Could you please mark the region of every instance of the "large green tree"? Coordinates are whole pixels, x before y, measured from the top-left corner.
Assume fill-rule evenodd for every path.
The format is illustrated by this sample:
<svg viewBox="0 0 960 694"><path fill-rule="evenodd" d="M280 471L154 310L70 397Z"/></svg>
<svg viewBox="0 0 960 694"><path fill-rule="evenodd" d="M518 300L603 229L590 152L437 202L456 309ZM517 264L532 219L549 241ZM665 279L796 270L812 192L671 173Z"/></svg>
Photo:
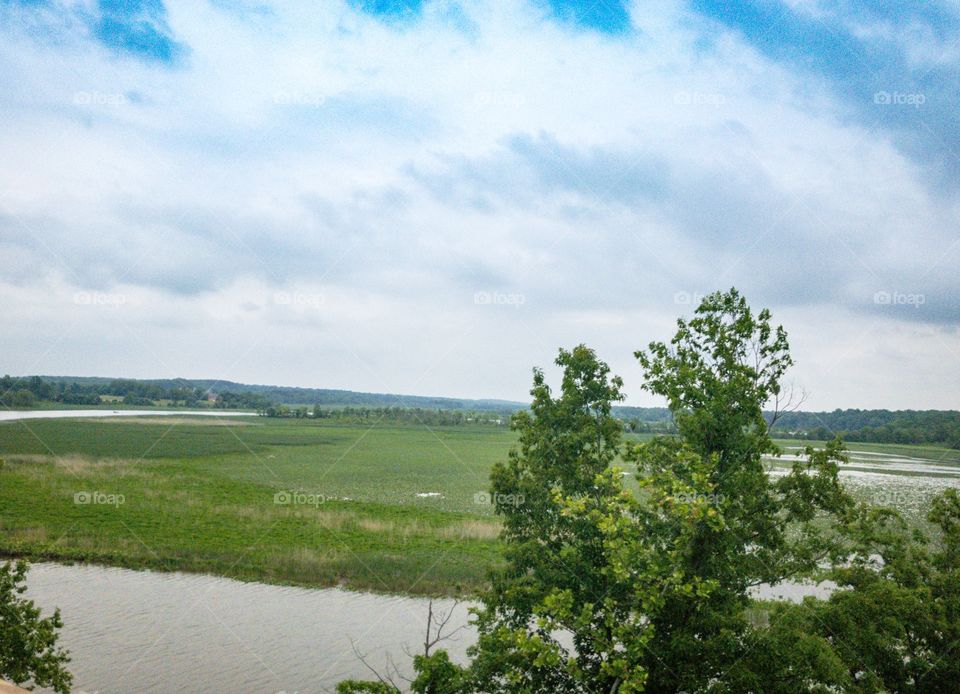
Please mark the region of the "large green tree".
<svg viewBox="0 0 960 694"><path fill-rule="evenodd" d="M845 458L836 441L820 451L809 449L785 476L771 477L763 456L778 455L762 411L781 394L781 378L792 363L785 331L772 325L769 310L755 314L736 290L706 296L690 320L680 319L671 343L655 342L636 354L645 373L645 389L666 399L680 434L675 440L660 439L632 450L627 456L637 464L641 479L661 475L682 480L703 476L721 522L698 524L676 569L715 586L708 598L677 596L649 617L654 628L649 692L697 691L706 682L722 682L731 663L745 658L753 646L748 635L752 628L747 618L751 587L812 576L823 562L840 560L847 547L833 527L851 514L855 504L838 481L837 464ZM676 536L678 529L663 528L660 532Z"/></svg>
<svg viewBox="0 0 960 694"><path fill-rule="evenodd" d="M679 434L625 446L611 406L622 399L621 382L586 346L560 352L561 388L554 395L541 372L535 370L531 410L514 416L519 445L492 473L492 495L503 524L506 567L495 574L475 618L479 636L468 667L453 665L441 650L417 661L417 692L727 692L946 691L957 682L960 566L960 501L955 493L938 498L930 516L942 528L938 542L909 532L897 514L856 503L838 480L839 464L847 459L839 440L796 457L787 469L771 475L769 457L778 455L763 409L779 404L782 378L791 363L785 330L772 324L769 311L754 313L736 289L707 296L690 319L679 319L674 338L637 352L647 390L666 399ZM841 588L827 600L806 599L802 604L757 602L751 592L755 586L830 576ZM637 485L625 486L631 472Z"/></svg>
<svg viewBox="0 0 960 694"><path fill-rule="evenodd" d="M675 577L662 570L663 562L650 545L636 543L635 524L621 525L621 518L630 518L636 510L633 495L625 491L619 469L613 466L620 451L622 424L611 415L612 404L622 399L620 378L612 377L607 366L589 349L581 345L570 351L561 351L556 363L564 370L560 391L555 397L540 371L535 371L531 410L517 414L512 425L519 433L519 444L506 463L497 465L492 472L492 491L497 513L503 517L507 567L494 577L493 585L478 616L479 638L472 667L475 688L481 691L566 692L641 691L647 674L641 658L652 632L644 617L663 593L674 589Z"/></svg>

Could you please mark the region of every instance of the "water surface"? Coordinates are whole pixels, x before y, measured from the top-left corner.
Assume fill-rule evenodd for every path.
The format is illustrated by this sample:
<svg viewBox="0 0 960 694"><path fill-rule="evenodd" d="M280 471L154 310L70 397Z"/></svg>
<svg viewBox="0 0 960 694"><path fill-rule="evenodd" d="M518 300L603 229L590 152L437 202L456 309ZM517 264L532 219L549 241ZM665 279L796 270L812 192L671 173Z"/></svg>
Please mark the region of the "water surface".
<svg viewBox="0 0 960 694"><path fill-rule="evenodd" d="M309 589L244 582L206 575L142 571L86 565L35 563L28 574L28 595L48 613L58 606L63 616L62 644L72 652L76 692L300 692L333 692L337 682L347 678L371 678L357 652L364 654L371 665L384 671L390 658L409 673L410 654L421 651L429 603L426 599L352 592L339 589ZM434 611L454 611L448 629L463 627L456 640L443 643L454 659L463 663L467 646L475 639L466 605L455 606L452 600L434 601ZM827 596L830 587L783 584L775 587L758 587L753 593L759 597L799 600L806 595Z"/></svg>
<svg viewBox="0 0 960 694"><path fill-rule="evenodd" d="M338 680L371 676L353 650L354 645L377 668L384 669L388 656L405 666L410 660L403 651L417 652L422 646L428 603L426 599L358 593L337 589L308 589L243 582L205 575L141 571L86 565L34 563L28 575L28 594L46 613L59 606L64 622L61 641L73 654L74 692L301 692L332 692ZM453 656L461 658L474 635L465 630L457 641L445 644ZM457 608L450 625L468 622L466 605ZM435 601L434 609L451 610L453 601Z"/></svg>

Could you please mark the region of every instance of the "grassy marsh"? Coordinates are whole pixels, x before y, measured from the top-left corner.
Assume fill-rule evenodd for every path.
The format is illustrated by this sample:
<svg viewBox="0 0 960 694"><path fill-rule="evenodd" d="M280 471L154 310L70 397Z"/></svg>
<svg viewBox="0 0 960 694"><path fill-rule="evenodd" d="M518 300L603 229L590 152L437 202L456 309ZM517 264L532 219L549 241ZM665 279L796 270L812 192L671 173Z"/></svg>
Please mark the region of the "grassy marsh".
<svg viewBox="0 0 960 694"><path fill-rule="evenodd" d="M434 595L476 593L485 583L488 570L499 562L499 525L485 496L490 466L505 458L515 436L505 427L482 425L431 428L396 424L348 425L316 421L247 418L205 420L199 417L148 418L52 419L0 423L0 455L6 462L0 473L0 553L63 561L85 561L122 566L212 573L241 579L310 586L340 585L354 589ZM943 484L956 484L956 477L930 483L931 478L891 469L892 474L851 477L854 490L920 515L928 498ZM854 450L915 458L960 471L960 454L943 449L857 444Z"/></svg>

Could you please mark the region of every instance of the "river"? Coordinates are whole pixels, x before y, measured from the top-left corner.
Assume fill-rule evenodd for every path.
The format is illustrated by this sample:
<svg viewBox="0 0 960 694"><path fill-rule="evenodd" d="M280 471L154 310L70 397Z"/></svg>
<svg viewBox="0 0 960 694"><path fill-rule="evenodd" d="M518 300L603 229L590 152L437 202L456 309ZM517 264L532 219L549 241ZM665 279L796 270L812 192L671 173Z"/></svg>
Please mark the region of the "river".
<svg viewBox="0 0 960 694"><path fill-rule="evenodd" d="M371 676L353 650L354 644L377 669L384 669L388 655L401 664L410 662L403 649L416 653L425 631L428 601L421 598L379 595L334 589L308 589L243 582L206 575L131 570L98 566L34 563L28 575L28 595L47 613L59 606L64 621L61 642L71 651L75 693L154 692L332 692L340 679ZM465 630L446 648L460 659L474 635ZM468 619L467 606L458 606L450 623L465 624ZM452 600L435 601L434 609L452 610Z"/></svg>
<svg viewBox="0 0 960 694"><path fill-rule="evenodd" d="M72 653L71 669L75 676L75 694L130 692L247 692L299 694L334 691L336 683L345 678L370 678L370 674L353 649L363 653L371 665L383 671L390 657L403 666L410 663L405 651L418 652L426 629L427 599L353 592L339 589L309 589L243 582L207 575L142 571L97 566L34 563L28 575L28 595L47 613L59 606L64 622L61 641ZM758 589L757 595L798 600L805 594L826 595L830 588L792 585ZM455 639L444 644L454 659L462 662L476 632L466 626ZM434 603L435 611L454 610L450 629L469 623L467 606L440 599Z"/></svg>

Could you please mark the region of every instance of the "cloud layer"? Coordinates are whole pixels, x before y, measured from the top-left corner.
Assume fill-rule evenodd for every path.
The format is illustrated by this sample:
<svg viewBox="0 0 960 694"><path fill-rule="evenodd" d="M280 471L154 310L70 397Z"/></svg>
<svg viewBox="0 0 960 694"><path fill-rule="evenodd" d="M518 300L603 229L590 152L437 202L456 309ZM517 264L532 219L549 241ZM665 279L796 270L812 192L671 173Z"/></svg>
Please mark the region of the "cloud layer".
<svg viewBox="0 0 960 694"><path fill-rule="evenodd" d="M651 340L669 337L673 320L707 291L737 285L755 305L770 306L792 335L798 366L792 378L810 392L809 407L956 407L960 383L957 79L960 62L958 7L947 4L894 12L870 6L800 2L745 4L734 14L721 2L615 4L447 1L307 4L227 2L0 4L0 148L0 293L7 311L1 371L28 373L206 377L364 390L523 399L531 366L549 364L557 347L587 341L624 374L633 404L647 404L631 352Z"/></svg>

